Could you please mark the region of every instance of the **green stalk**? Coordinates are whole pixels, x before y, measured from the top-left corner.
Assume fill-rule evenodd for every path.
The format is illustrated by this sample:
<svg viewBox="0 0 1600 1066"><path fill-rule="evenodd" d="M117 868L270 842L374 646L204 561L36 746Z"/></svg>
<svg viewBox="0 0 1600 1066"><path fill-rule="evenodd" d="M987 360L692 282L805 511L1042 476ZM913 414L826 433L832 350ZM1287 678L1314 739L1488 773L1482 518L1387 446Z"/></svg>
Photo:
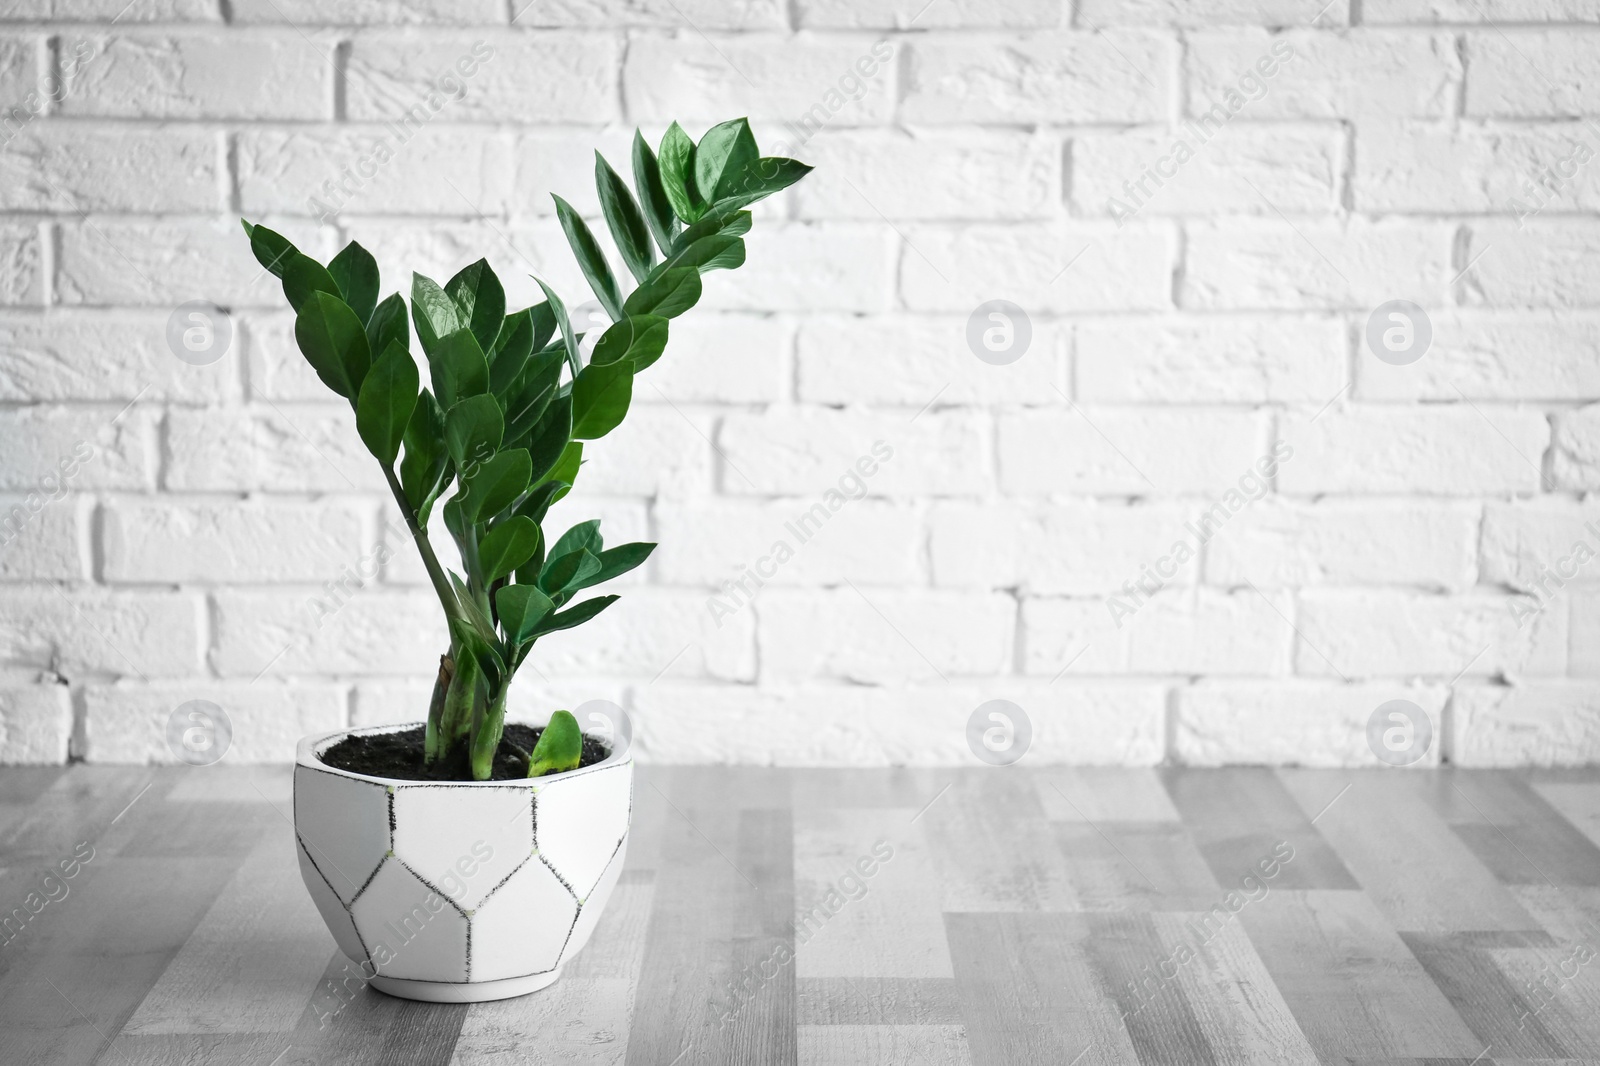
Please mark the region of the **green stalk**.
<svg viewBox="0 0 1600 1066"><path fill-rule="evenodd" d="M473 780L489 780L492 775L494 757L503 734L506 697L509 685L502 684L486 706L481 718L476 721L471 740L470 758Z"/></svg>
<svg viewBox="0 0 1600 1066"><path fill-rule="evenodd" d="M430 704L425 733L425 763L432 764L444 754L442 724L446 696L454 671L454 646L450 655L442 655Z"/></svg>
<svg viewBox="0 0 1600 1066"><path fill-rule="evenodd" d="M449 619L464 619L464 615L453 590L433 550L427 532L419 524L416 516L405 497L403 489L389 466L382 466L385 478L400 509L419 552L431 582Z"/></svg>

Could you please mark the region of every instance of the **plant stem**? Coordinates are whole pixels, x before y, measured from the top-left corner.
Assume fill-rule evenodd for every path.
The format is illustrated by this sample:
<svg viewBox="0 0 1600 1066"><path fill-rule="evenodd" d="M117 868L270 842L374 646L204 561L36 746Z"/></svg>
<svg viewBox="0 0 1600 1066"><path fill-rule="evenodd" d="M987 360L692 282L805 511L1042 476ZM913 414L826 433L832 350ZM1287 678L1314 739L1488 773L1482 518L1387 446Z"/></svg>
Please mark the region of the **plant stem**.
<svg viewBox="0 0 1600 1066"><path fill-rule="evenodd" d="M428 574L448 618L458 620L465 620L464 614L453 590L432 548L427 532L419 524L416 516L405 497L403 489L389 466L383 466L384 474L393 495L404 517Z"/></svg>

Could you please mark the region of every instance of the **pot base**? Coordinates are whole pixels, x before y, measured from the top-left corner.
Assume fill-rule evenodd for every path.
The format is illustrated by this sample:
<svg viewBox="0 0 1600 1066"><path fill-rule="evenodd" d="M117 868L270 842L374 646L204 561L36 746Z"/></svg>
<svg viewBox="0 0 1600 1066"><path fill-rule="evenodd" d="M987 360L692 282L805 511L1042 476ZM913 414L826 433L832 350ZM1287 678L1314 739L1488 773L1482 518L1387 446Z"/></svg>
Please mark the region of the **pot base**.
<svg viewBox="0 0 1600 1066"><path fill-rule="evenodd" d="M560 977L561 971L560 967L551 971L520 977L492 981L468 983L436 982L375 976L370 979L369 984L380 991L397 998L436 1003L466 1003L490 1001L516 997L540 990L552 984Z"/></svg>

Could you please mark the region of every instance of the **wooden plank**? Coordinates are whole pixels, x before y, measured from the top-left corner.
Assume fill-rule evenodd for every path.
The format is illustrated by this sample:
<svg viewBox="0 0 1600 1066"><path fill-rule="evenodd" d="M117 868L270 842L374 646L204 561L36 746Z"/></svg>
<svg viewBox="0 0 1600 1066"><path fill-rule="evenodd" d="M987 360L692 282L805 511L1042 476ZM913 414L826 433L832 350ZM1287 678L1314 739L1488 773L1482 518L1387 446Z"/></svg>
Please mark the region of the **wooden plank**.
<svg viewBox="0 0 1600 1066"><path fill-rule="evenodd" d="M1178 822L1180 817L1158 773L1151 769L1086 767L1082 768L1051 768L1034 771L1035 786L1046 817L1053 821L1101 824L1107 822Z"/></svg>
<svg viewBox="0 0 1600 1066"><path fill-rule="evenodd" d="M1218 1062L1191 1005L1177 982L1170 949L1164 946L1151 914L1129 912L1086 916L1083 923L1090 932L1081 946L1112 1001L1140 1062L1183 1062L1203 1066L1214 1066Z"/></svg>
<svg viewBox="0 0 1600 1066"><path fill-rule="evenodd" d="M1162 771L1162 778L1174 804L1219 884L1231 888L1256 871L1259 863L1285 841L1294 846L1294 861L1284 865L1273 886L1280 889L1355 889L1360 887L1337 855L1319 835L1307 816L1274 772L1264 768L1235 768L1212 770L1173 768ZM1306 786L1325 802L1338 792L1345 778L1314 771Z"/></svg>
<svg viewBox="0 0 1600 1066"><path fill-rule="evenodd" d="M176 802L270 803L292 812L293 790L293 764L231 764L224 760L211 766L189 768L173 786L166 798Z"/></svg>
<svg viewBox="0 0 1600 1066"><path fill-rule="evenodd" d="M1473 1057L1484 1045L1465 1024L1376 906L1360 892L1331 890L1275 891L1243 908L1239 919L1278 990L1321 1060Z"/></svg>
<svg viewBox="0 0 1600 1066"><path fill-rule="evenodd" d="M798 1033L799 1062L804 1066L971 1066L964 1030L959 1026L907 1026L875 1025L803 1026Z"/></svg>
<svg viewBox="0 0 1600 1066"><path fill-rule="evenodd" d="M1079 908L1087 911L1204 909L1223 892L1185 827L1176 822L1108 822L1091 825L1083 822L1059 822L1054 828Z"/></svg>
<svg viewBox="0 0 1600 1066"><path fill-rule="evenodd" d="M1490 949L1524 946L1549 951L1555 945L1545 933L1441 933L1401 932L1402 939L1464 1021L1484 1045L1492 1047L1497 1063L1510 1058L1561 1059L1570 1057L1568 1050L1536 1013L1538 1004L1525 997L1524 990L1500 969Z"/></svg>
<svg viewBox="0 0 1600 1066"><path fill-rule="evenodd" d="M940 889L932 857L913 808L880 807L851 809L831 808L804 809L795 811L794 849L796 970L798 977L863 977L946 978L953 976L941 910Z"/></svg>
<svg viewBox="0 0 1600 1066"><path fill-rule="evenodd" d="M791 771L791 802L795 810L816 810L833 808L904 807L919 810L954 778L949 770L937 768L892 767L888 768L807 768Z"/></svg>
<svg viewBox="0 0 1600 1066"><path fill-rule="evenodd" d="M968 1045L974 1066L1015 1066L1022 1063L1073 1063L1090 1051L1084 1062L1132 1065L1140 1061L1111 987L1114 976L1096 972L1095 963L1103 963L1105 947L1095 939L1095 929L1109 922L1145 919L1143 915L1089 915L1062 913L951 913L946 916L947 934L966 1021Z"/></svg>
<svg viewBox="0 0 1600 1066"><path fill-rule="evenodd" d="M1429 787L1418 774L1387 771L1352 771L1345 775L1351 787L1328 808L1328 777L1313 771L1280 771L1283 782L1304 809L1314 811L1326 806L1316 826L1396 930L1437 933L1495 930L1538 931L1538 925L1434 810L1423 791ZM1300 863L1298 853L1290 868Z"/></svg>
<svg viewBox="0 0 1600 1066"><path fill-rule="evenodd" d="M918 824L927 837L942 891L945 912L1074 910L1079 908L1071 877L1029 776L1004 769L985 768L957 773L952 786L919 816Z"/></svg>
<svg viewBox="0 0 1600 1066"><path fill-rule="evenodd" d="M953 978L802 977L797 980L797 1023L803 1026L844 1025L929 1026L963 1024L963 1013L956 983Z"/></svg>

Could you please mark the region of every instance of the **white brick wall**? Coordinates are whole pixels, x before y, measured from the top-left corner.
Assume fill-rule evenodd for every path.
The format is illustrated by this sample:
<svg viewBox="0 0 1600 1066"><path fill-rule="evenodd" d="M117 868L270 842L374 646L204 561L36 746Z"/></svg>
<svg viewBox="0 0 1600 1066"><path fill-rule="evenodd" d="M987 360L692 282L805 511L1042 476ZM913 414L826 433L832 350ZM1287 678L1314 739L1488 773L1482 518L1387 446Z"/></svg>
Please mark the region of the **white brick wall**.
<svg viewBox="0 0 1600 1066"><path fill-rule="evenodd" d="M1418 765L1567 764L1600 758L1600 225L1600 0L1203 0L537 0L372 0L338 5L308 0L24 0L0 16L0 222L0 762L166 761L165 719L188 699L216 701L233 719L235 759L282 759L302 731L420 717L444 627L349 414L302 365L278 288L251 258L236 216L258 216L324 256L356 237L377 254L390 292L415 268L440 278L487 254L518 306L535 301L534 269L582 303L587 293L552 216L552 190L592 214L591 148L625 169L630 133L749 114L763 143L820 167L791 193L761 206L744 270L715 274L620 430L595 446L562 521L602 516L611 539L660 539L662 547L600 621L542 643L511 702L518 717L601 697L626 704L647 758L806 764L965 763L967 716L989 699L1019 704L1033 724L1032 760L1095 763L1374 765L1367 721L1388 700L1413 702L1435 731ZM167 347L168 316L188 300L223 305L234 331L227 353L206 367L179 361ZM1380 360L1367 344L1368 317L1392 299L1425 308L1432 347L1406 366ZM1030 347L1008 366L981 361L967 343L969 315L998 298L1029 315ZM441 89L422 129L396 148L388 122ZM343 172L387 144L394 158L352 184Z"/></svg>

